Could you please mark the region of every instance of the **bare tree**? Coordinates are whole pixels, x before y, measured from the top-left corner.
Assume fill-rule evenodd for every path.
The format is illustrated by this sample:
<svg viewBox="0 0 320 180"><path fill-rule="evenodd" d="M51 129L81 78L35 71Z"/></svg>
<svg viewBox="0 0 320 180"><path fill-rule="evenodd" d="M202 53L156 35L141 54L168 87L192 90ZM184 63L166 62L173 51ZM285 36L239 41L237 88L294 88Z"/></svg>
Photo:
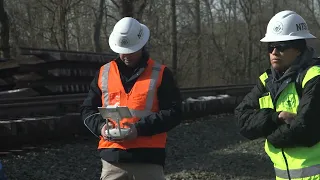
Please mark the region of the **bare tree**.
<svg viewBox="0 0 320 180"><path fill-rule="evenodd" d="M99 10L94 27L94 38L93 38L94 40L95 52L101 52L102 50L100 42L101 27L102 25L103 18L105 6L105 0L100 0L99 6Z"/></svg>
<svg viewBox="0 0 320 180"><path fill-rule="evenodd" d="M312 14L311 15L312 20L319 30L320 26L319 17L318 13L319 15L320 5L320 0L316 0L318 1L316 2L313 0L299 0L300 3L304 6L308 13ZM318 7L316 10L315 5L316 3L318 6Z"/></svg>
<svg viewBox="0 0 320 180"><path fill-rule="evenodd" d="M68 0L60 0L60 2L61 3L57 4L59 13L59 21L60 37L61 38L60 41L61 47L66 50L69 49L68 46L68 30L67 25L68 27L67 21L68 5Z"/></svg>
<svg viewBox="0 0 320 180"><path fill-rule="evenodd" d="M175 0L171 0L170 11L171 9L171 56L172 66L174 77L178 78L177 77L177 39L176 18L176 4Z"/></svg>
<svg viewBox="0 0 320 180"><path fill-rule="evenodd" d="M119 1L111 0L111 1L116 7L120 13L120 17L132 17L138 20L139 22L142 18L143 12L147 5L147 0L123 0Z"/></svg>
<svg viewBox="0 0 320 180"><path fill-rule="evenodd" d="M28 2L24 4L26 9L27 18L28 26L29 26L28 29L30 35L29 36L31 41L30 44L33 47L37 47L36 35L35 36L36 31L33 30L34 25L35 21L34 22L33 17L34 13L32 11L31 3L28 3Z"/></svg>
<svg viewBox="0 0 320 180"><path fill-rule="evenodd" d="M245 57L246 61L246 66L244 66L245 70L244 70L246 73L247 81L251 79L251 73L253 60L253 27L252 23L253 19L253 10L254 0L240 0L239 3L240 1L241 10L243 14L245 20L248 33L247 38L248 38L247 47L247 56Z"/></svg>
<svg viewBox="0 0 320 180"><path fill-rule="evenodd" d="M195 0L195 15L196 31L197 43L196 47L197 51L197 81L198 86L201 86L202 84L202 73L201 73L203 70L202 61L202 57L201 50L202 52L201 43L202 43L201 36L201 23L200 6L200 0Z"/></svg>
<svg viewBox="0 0 320 180"><path fill-rule="evenodd" d="M133 17L134 17L134 1L132 0L121 0L121 8L122 6L121 11L122 9L121 14L122 17L128 17L126 16Z"/></svg>
<svg viewBox="0 0 320 180"><path fill-rule="evenodd" d="M153 58L166 64L170 67L178 80L180 86L203 86L254 82L259 74L269 65L265 44L259 41L265 34L268 22L272 16L281 10L290 9L300 14L307 21L309 30L316 35L320 34L319 25L320 0L280 0L169 0L78 0L30 0L26 1L18 0L0 0L1 46L2 50L8 50L2 55L7 56L17 54L17 46L22 46L92 51L109 51L108 38L110 32L117 21L123 17L128 16L134 17L149 27L151 34L148 46ZM184 77L188 75L187 81L179 77ZM11 49L8 48L10 43Z"/></svg>
<svg viewBox="0 0 320 180"><path fill-rule="evenodd" d="M0 0L0 39L0 48L2 49L3 53L3 57L6 58L10 58L10 51L9 38L10 34L9 27L9 20L7 12L5 11L4 4L4 0Z"/></svg>

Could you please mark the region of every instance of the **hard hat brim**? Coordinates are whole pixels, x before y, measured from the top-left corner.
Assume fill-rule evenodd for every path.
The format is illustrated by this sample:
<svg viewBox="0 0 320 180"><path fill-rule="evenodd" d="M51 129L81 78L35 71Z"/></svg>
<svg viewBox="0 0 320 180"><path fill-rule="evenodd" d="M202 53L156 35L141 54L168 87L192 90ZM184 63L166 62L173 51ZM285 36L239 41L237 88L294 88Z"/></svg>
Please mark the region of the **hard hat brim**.
<svg viewBox="0 0 320 180"><path fill-rule="evenodd" d="M288 41L292 40L305 39L310 39L317 38L311 34L307 34L302 36L297 36L283 35L275 36L269 37L271 36L266 36L259 41L263 42L273 42Z"/></svg>
<svg viewBox="0 0 320 180"><path fill-rule="evenodd" d="M141 24L141 25L143 29L143 35L142 39L139 43L131 47L125 47L127 48L117 46L116 44L110 42L115 42L112 39L113 36L111 32L111 34L109 40L109 45L112 50L117 53L122 54L128 54L136 52L141 49L146 44L149 39L150 35L150 31L148 27L143 24Z"/></svg>

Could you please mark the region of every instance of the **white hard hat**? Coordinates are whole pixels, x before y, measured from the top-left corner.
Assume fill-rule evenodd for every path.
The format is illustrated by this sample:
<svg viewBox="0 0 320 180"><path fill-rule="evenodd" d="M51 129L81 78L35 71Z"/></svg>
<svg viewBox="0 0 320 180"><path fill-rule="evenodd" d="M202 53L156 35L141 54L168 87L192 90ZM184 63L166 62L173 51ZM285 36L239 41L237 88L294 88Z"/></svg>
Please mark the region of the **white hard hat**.
<svg viewBox="0 0 320 180"><path fill-rule="evenodd" d="M111 34L109 38L109 45L112 50L117 53L124 54L128 54L133 53L141 49L147 42L149 38L150 34L150 32L148 28L143 24L139 23L136 19L129 17L124 17L116 23Z"/></svg>
<svg viewBox="0 0 320 180"><path fill-rule="evenodd" d="M311 34L310 35L306 21L299 15L296 12L288 10L286 10L278 13L272 17L268 24L267 29L265 36L265 37L260 40L262 42L270 42L287 41L301 39L306 39L317 38Z"/></svg>

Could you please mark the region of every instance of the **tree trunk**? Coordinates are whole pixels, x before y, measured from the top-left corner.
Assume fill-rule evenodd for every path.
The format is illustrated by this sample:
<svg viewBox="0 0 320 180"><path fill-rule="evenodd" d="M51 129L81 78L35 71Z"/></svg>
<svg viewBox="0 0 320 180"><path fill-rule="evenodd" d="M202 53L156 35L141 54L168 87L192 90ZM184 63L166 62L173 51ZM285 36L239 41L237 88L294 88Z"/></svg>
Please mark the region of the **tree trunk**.
<svg viewBox="0 0 320 180"><path fill-rule="evenodd" d="M202 75L201 73L203 68L202 65L201 42L201 25L200 8L200 0L195 0L195 10L196 10L195 14L196 20L195 18L196 27L196 31L197 43L196 47L197 51L197 85L200 86L202 85Z"/></svg>
<svg viewBox="0 0 320 180"><path fill-rule="evenodd" d="M102 23L104 12L104 10L105 0L100 0L99 7L99 13L95 23L94 30L94 40L95 52L101 52L102 50L100 40L101 29Z"/></svg>
<svg viewBox="0 0 320 180"><path fill-rule="evenodd" d="M170 7L171 13L171 52L172 68L174 77L177 78L177 39L176 18L176 4L175 0L171 0L171 9Z"/></svg>
<svg viewBox="0 0 320 180"><path fill-rule="evenodd" d="M60 25L60 31L61 43L62 47L64 50L68 50L68 37L67 32L68 34L66 21L67 9L67 2L66 4L65 0L60 0L59 12L60 14L59 13L60 19L59 23Z"/></svg>
<svg viewBox="0 0 320 180"><path fill-rule="evenodd" d="M4 0L0 0L0 49L2 49L4 59L5 58L10 58L10 50L9 39L10 35L9 26L9 20L8 15L4 8Z"/></svg>
<svg viewBox="0 0 320 180"><path fill-rule="evenodd" d="M116 3L119 1L113 0L110 1L116 6L119 11L120 15L120 18L127 17L132 17L138 20L139 21L141 21L143 14L144 10L146 7L148 3L148 1L146 0L121 0L120 3Z"/></svg>
<svg viewBox="0 0 320 180"><path fill-rule="evenodd" d="M134 9L133 0L122 0L121 3L122 1L121 17L121 18L126 17L134 17Z"/></svg>

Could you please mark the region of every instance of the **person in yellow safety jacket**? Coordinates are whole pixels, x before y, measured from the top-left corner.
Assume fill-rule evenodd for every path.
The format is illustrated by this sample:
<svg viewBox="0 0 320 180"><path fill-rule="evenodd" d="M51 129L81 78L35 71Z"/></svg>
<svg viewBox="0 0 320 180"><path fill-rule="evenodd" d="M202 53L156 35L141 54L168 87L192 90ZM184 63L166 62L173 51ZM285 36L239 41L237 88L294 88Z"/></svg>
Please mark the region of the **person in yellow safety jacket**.
<svg viewBox="0 0 320 180"><path fill-rule="evenodd" d="M163 169L166 154L165 151L167 136L167 132L177 126L181 121L181 98L179 89L176 84L172 73L170 69L151 58L146 48L146 44L149 38L150 34L148 27L131 17L124 17L116 23L109 38L109 45L112 50L120 55L119 57L107 63L100 68L92 82L88 94L81 107L81 113L85 126L95 135L99 138L98 148L102 163L101 180L121 180L119 179L138 180L165 180ZM128 107L133 117L131 118L125 118L120 121L120 127L130 129L123 139L118 140L110 138L106 132L106 127L114 128L116 124L114 119L108 119L108 123L98 112L98 107L105 107L109 105L116 105Z"/></svg>
<svg viewBox="0 0 320 180"><path fill-rule="evenodd" d="M259 138L265 138L265 150L274 165L275 176L277 180L320 180L320 135L319 131L320 123L320 70L319 61L314 58L314 50L306 44L306 39L312 39L317 38L310 33L306 21L294 11L286 10L278 13L272 17L268 24L265 36L259 41L268 43L268 51L270 59L271 67L261 74L256 85L244 98L242 102L235 108L235 114L241 135L251 140Z"/></svg>

